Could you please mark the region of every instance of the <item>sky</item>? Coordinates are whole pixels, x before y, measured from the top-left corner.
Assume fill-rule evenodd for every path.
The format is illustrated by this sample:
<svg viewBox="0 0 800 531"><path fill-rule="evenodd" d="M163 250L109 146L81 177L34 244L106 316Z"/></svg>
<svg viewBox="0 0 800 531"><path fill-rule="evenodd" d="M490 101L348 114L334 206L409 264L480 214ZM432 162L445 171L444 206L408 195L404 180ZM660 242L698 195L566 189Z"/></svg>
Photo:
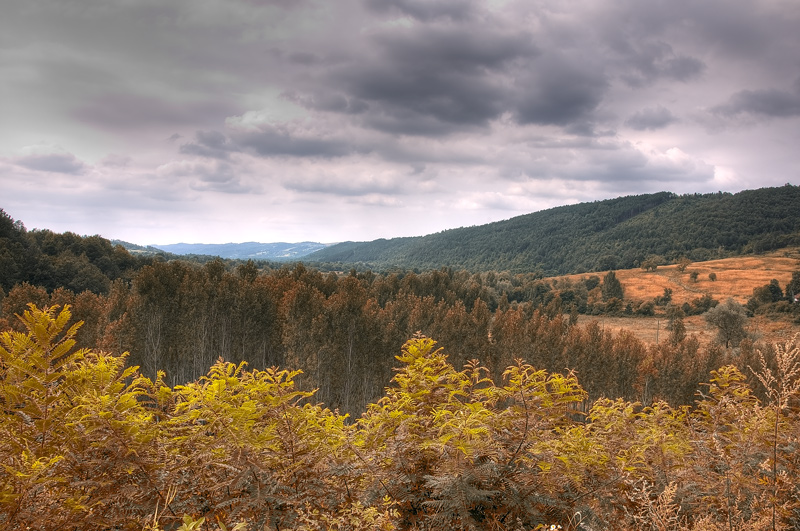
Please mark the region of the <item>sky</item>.
<svg viewBox="0 0 800 531"><path fill-rule="evenodd" d="M733 192L800 181L800 2L793 0L2 0L0 31L0 208L28 227L119 239L140 244L367 240L428 234L451 228L483 224L557 206L662 191L678 193Z"/></svg>

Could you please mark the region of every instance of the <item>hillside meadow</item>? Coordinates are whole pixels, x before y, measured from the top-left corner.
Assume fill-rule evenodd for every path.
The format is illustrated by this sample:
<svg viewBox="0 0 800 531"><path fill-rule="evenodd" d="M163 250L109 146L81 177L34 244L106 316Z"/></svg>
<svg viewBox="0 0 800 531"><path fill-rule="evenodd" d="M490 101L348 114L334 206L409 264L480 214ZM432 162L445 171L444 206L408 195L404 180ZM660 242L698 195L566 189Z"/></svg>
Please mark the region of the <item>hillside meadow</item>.
<svg viewBox="0 0 800 531"><path fill-rule="evenodd" d="M731 297L744 306L753 295L753 290L768 284L775 278L783 288L791 279L792 273L800 269L800 248L790 248L759 255L750 255L691 263L681 272L677 264L660 266L654 271L646 271L639 268L616 271L616 276L624 288L625 302L647 301L663 295L666 288L672 290L672 302L679 305L693 300L706 294L721 302ZM578 323L597 321L602 327L615 333L624 329L634 333L641 340L653 344L666 337L663 309L659 315L644 317L640 316L620 317L581 315ZM768 343L785 342L800 332L800 324L794 322L790 316L772 315L757 315L750 319L748 328L754 338ZM695 334L703 345L713 341L716 332L701 315L685 317L687 334ZM557 277L578 281L588 274ZM698 273L696 282L691 280L692 271ZM713 272L717 277L713 282L709 277ZM607 272L594 273L602 278Z"/></svg>

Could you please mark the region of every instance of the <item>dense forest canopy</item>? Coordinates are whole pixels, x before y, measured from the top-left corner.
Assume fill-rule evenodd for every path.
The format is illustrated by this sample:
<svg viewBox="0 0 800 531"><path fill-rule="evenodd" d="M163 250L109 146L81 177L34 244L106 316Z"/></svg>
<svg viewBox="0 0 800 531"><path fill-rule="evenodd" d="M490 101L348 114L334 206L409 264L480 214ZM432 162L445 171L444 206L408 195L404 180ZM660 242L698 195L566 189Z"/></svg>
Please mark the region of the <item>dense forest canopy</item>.
<svg viewBox="0 0 800 531"><path fill-rule="evenodd" d="M87 290L96 293L106 293L113 281L119 279L130 280L134 272L145 264L152 262L152 258L136 258L120 246L115 246L108 240L99 236L82 236L69 232L58 234L46 229L28 231L21 220L16 221L0 208L0 288L6 292L16 285L25 282L51 290L62 287L78 292Z"/></svg>
<svg viewBox="0 0 800 531"><path fill-rule="evenodd" d="M424 270L445 266L473 271L543 272L547 276L638 267L649 255L658 255L673 263L683 256L696 261L780 248L800 244L800 187L788 185L781 187L745 191L735 194L726 193L681 195L664 192L559 207L485 225L449 230L421 237L338 244L307 256L305 260L349 264L363 264L374 269L397 267Z"/></svg>

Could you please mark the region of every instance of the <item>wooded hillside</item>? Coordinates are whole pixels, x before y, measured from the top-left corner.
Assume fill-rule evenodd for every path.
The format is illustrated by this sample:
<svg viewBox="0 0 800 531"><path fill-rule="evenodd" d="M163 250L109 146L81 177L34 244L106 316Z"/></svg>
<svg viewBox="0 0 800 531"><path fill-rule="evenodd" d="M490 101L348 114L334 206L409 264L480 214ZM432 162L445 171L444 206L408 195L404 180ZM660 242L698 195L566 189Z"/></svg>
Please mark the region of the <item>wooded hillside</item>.
<svg viewBox="0 0 800 531"><path fill-rule="evenodd" d="M735 194L724 193L680 196L665 192L559 207L485 225L449 230L423 237L342 243L307 256L307 261L340 262L346 270L352 263L375 269L403 268L425 270L444 266L473 271L541 272L547 276L637 267L653 254L671 263L684 256L696 262L746 253L758 252L800 244L800 187L787 185L782 187L745 191Z"/></svg>
<svg viewBox="0 0 800 531"><path fill-rule="evenodd" d="M96 293L106 293L113 281L119 279L130 280L136 270L153 261L153 257L135 257L119 245L112 245L110 241L99 236L82 236L68 232L59 234L46 229L27 231L22 220L14 220L0 208L0 290L6 293L16 285L26 282L52 291L60 287L79 292L87 290Z"/></svg>

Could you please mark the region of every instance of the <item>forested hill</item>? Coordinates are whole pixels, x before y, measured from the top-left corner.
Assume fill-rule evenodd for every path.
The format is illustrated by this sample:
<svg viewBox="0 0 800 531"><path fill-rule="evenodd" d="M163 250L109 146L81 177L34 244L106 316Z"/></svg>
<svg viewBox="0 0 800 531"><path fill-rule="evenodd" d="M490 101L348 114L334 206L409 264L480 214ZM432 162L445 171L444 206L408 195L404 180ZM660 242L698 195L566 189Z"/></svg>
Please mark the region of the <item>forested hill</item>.
<svg viewBox="0 0 800 531"><path fill-rule="evenodd" d="M338 262L344 267L358 264L375 269L404 268L425 270L444 266L475 271L494 271L526 272L539 270L546 275L566 274L600 270L634 268L650 257L671 262L683 256L695 261L750 252L759 252L800 243L800 187L787 184L781 187L745 191L735 194L726 193L681 195L665 192L559 207L480 226L455 229L421 237L381 239L370 242L347 242L335 245L307 256L305 261Z"/></svg>

